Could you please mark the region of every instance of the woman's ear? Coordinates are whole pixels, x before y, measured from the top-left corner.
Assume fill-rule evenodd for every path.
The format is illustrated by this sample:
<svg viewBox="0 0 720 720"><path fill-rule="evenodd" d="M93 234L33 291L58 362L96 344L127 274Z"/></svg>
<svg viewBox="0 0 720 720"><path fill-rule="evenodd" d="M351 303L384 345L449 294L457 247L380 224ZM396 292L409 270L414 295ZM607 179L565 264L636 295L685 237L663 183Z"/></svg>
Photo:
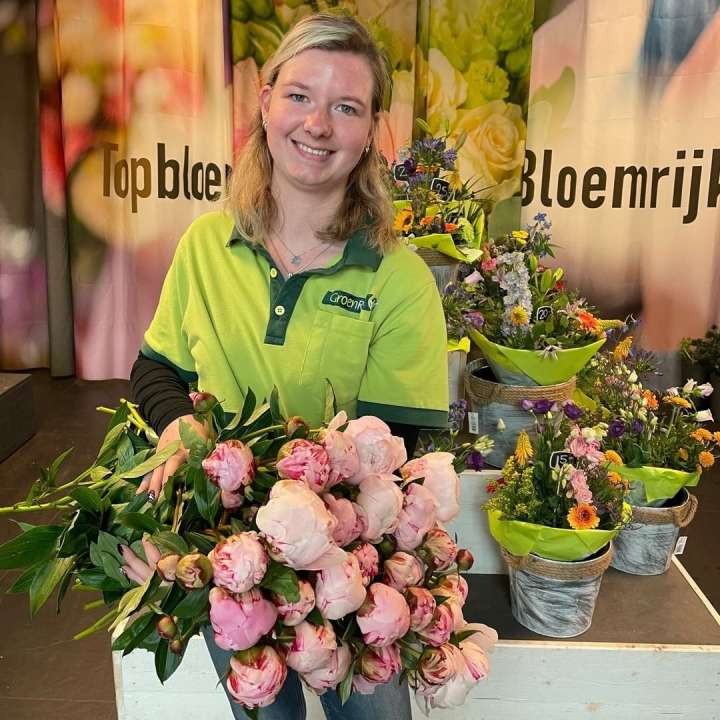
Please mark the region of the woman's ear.
<svg viewBox="0 0 720 720"><path fill-rule="evenodd" d="M259 102L263 120L266 120L269 110L273 87L273 86L269 84L265 84L259 91Z"/></svg>

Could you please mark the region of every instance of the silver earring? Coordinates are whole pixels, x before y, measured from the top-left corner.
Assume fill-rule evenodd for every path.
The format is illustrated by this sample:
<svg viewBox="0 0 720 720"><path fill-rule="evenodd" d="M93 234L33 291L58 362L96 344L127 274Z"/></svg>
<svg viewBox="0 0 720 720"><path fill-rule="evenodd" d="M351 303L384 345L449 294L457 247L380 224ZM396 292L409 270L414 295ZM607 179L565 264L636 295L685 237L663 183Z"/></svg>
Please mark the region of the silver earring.
<svg viewBox="0 0 720 720"><path fill-rule="evenodd" d="M262 120L262 125L263 131L266 131L267 129L267 120L265 119Z"/></svg>
<svg viewBox="0 0 720 720"><path fill-rule="evenodd" d="M371 146L370 142L369 144L365 146L364 151L365 154L368 154L370 150Z"/></svg>

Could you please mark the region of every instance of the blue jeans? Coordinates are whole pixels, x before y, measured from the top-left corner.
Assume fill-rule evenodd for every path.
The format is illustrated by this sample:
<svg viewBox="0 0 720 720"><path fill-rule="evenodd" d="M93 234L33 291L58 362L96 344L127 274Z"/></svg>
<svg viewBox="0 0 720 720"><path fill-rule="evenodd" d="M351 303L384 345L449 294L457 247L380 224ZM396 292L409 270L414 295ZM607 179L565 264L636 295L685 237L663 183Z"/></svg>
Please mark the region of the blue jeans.
<svg viewBox="0 0 720 720"><path fill-rule="evenodd" d="M354 692L343 707L335 690L329 690L319 697L327 720L411 720L411 712L409 690L406 681L400 686L395 679L389 683L377 687L373 695L361 695ZM260 710L259 715L260 720L306 720L306 707L300 679L295 671L288 669L287 680L273 704ZM212 628L205 628L203 632L209 652L219 676L225 676L232 653L218 648L214 642ZM238 720L248 720L240 704L232 700L224 683L222 684L229 699L234 718Z"/></svg>

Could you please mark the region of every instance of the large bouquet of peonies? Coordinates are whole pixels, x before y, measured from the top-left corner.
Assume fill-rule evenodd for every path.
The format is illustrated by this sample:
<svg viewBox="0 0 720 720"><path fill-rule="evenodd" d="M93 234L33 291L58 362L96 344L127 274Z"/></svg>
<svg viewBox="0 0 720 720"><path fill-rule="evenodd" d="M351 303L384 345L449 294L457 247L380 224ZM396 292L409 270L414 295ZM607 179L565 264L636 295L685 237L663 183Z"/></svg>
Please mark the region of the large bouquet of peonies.
<svg viewBox="0 0 720 720"><path fill-rule="evenodd" d="M442 527L459 513L459 469L474 447L463 444L457 453L432 452L408 461L403 442L377 417L348 420L344 412L333 416L325 426L311 429L301 418L281 419L276 394L257 408L250 392L242 410L229 420L213 396L196 392L193 399L197 419L204 423L207 439L183 423L180 436L188 454L154 503L136 491L141 479L179 450L177 442L156 453L156 437L131 404L124 402L112 417L105 440L93 466L63 485L57 482L64 455L42 474L23 501L0 510L2 514L57 508L62 514L52 525L21 525L23 532L0 547L0 568L22 570L11 591L29 593L32 613L59 587L59 602L69 588L99 592L109 611L78 637L106 627L114 631L113 648L126 654L139 647L153 652L159 680L166 680L180 664L189 638L210 624L218 647L233 651L226 682L229 692L251 715L274 701L291 667L314 692L338 691L344 702L352 692L372 693L377 685L407 677L423 710L461 704L470 689L488 674L487 656L498 635L485 625L466 622L462 610L469 587L459 571L469 569L474 559Z"/></svg>

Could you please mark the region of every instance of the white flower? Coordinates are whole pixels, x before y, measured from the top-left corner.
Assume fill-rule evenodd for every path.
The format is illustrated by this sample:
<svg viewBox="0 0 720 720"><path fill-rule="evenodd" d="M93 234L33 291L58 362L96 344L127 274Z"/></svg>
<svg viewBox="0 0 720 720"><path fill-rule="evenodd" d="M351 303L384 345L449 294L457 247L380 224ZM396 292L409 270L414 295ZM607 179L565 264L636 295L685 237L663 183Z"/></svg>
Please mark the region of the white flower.
<svg viewBox="0 0 720 720"><path fill-rule="evenodd" d="M696 421L701 423L706 422L713 422L714 420L711 410L703 410L696 413Z"/></svg>
<svg viewBox="0 0 720 720"><path fill-rule="evenodd" d="M674 396L679 395L679 388L677 387L670 387L672 388L668 388L665 392L666 395Z"/></svg>
<svg viewBox="0 0 720 720"><path fill-rule="evenodd" d="M506 429L506 425L502 418L499 418L496 425L497 430L501 432L505 430Z"/></svg>
<svg viewBox="0 0 720 720"><path fill-rule="evenodd" d="M636 383L638 380L638 376L636 372L632 371L628 377L628 381L631 383Z"/></svg>
<svg viewBox="0 0 720 720"><path fill-rule="evenodd" d="M688 379L682 389L683 394L691 394L697 383L693 378Z"/></svg>
<svg viewBox="0 0 720 720"><path fill-rule="evenodd" d="M713 390L713 386L708 382L697 386L697 389L700 393L700 397L707 397L712 394Z"/></svg>

